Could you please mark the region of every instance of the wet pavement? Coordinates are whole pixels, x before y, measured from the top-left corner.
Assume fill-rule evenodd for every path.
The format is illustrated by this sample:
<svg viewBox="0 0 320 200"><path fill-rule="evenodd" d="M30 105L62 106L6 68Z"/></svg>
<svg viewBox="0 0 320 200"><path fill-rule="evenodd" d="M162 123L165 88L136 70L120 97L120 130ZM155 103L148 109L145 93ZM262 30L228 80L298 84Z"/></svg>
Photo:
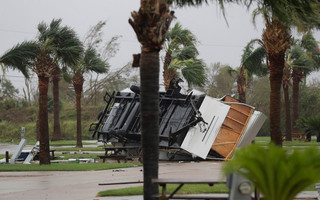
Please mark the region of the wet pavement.
<svg viewBox="0 0 320 200"><path fill-rule="evenodd" d="M56 171L44 172L0 172L0 200L14 199L50 200L102 200L106 199L119 200L139 200L144 198L141 196L103 197L96 197L97 193L104 190L138 186L143 184L134 184L99 186L98 183L115 183L120 182L143 181L143 176L142 167L134 167L130 168L98 171L54 172ZM223 162L215 162L212 161L208 162L160 162L159 167L159 178L213 179L220 180L224 179L221 170ZM4 154L6 150L13 153L18 145L4 144L0 144L0 154ZM311 192L303 192L299 194L299 198L314 199L319 195L315 190ZM33 145L27 145L23 150L31 149Z"/></svg>
<svg viewBox="0 0 320 200"><path fill-rule="evenodd" d="M135 181L142 181L143 177L142 166L115 170L92 171L84 172L0 172L0 199L39 199L43 200L64 199L72 200L105 199L142 199L142 196L130 197L108 197L101 198L96 196L97 193L104 190L128 187L141 185L143 184L117 185L99 186L98 183L109 183ZM213 162L186 162L182 163L159 163L159 178L185 178L214 179L221 180L221 163Z"/></svg>

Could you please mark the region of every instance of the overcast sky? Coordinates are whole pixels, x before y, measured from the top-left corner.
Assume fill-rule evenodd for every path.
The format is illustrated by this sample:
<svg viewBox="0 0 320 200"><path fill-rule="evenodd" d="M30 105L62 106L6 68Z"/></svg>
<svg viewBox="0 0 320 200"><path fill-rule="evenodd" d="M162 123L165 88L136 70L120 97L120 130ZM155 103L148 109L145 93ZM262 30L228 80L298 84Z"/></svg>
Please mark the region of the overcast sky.
<svg viewBox="0 0 320 200"><path fill-rule="evenodd" d="M104 31L107 40L116 35L121 35L120 44L120 49L116 56L110 60L112 67L117 68L121 67L132 60L132 54L140 52L140 46L137 40L134 32L128 22L131 12L139 9L140 0L35 0L0 0L0 55L1 55L16 44L25 40L31 40L35 38L37 33L37 25L42 21L49 23L54 18L62 18L62 25L67 25L73 28L78 33L79 37L83 39L89 28L95 25L98 21L103 20L107 21ZM255 28L252 22L251 11L247 11L244 7L234 4L230 5L226 5L226 15L229 26L226 23L219 8L214 3L209 6L204 6L196 8L186 8L180 9L172 8L175 12L176 19L173 23L180 22L182 26L191 30L196 36L200 43L198 47L200 53L200 57L208 64L218 62L231 65L233 67L239 67L241 55L244 47L251 39L260 38L263 30L263 22L259 17ZM20 73L13 73L11 72L7 74L13 84L21 86L25 82ZM320 33L316 32L315 37L320 41Z"/></svg>

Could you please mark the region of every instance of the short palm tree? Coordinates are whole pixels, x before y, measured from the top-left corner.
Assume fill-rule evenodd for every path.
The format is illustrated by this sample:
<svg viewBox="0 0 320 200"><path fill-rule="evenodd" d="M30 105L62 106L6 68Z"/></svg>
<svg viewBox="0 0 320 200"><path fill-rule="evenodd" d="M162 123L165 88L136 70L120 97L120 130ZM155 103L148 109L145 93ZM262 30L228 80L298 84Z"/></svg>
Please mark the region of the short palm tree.
<svg viewBox="0 0 320 200"><path fill-rule="evenodd" d="M239 102L246 103L246 91L248 87L250 79L252 79L253 75L261 76L265 76L267 73L267 68L264 62L265 56L266 58L266 52L265 50L262 46L262 41L258 39L253 39L246 45L243 51L240 68L237 71L232 68L229 69L229 73L236 73L237 75L237 86L239 98ZM254 48L254 44L256 44L256 42L259 46L255 49Z"/></svg>
<svg viewBox="0 0 320 200"><path fill-rule="evenodd" d="M163 70L164 84L166 91L169 87L171 79L178 77L178 70L181 70L183 76L188 83L189 86L193 85L202 86L204 85L206 78L204 69L205 65L203 61L196 58L199 54L196 46L197 41L195 37L190 30L183 28L180 23L176 23L174 27L170 29L166 37L164 45L164 49L166 53L164 59Z"/></svg>
<svg viewBox="0 0 320 200"><path fill-rule="evenodd" d="M75 63L78 59L83 49L80 41L77 39L76 34L73 30L66 26L61 26L61 19L53 19L49 25L43 22L38 25L39 35L38 33L37 41L33 42L24 42L14 47L2 56L3 60L10 58L11 62L13 62L13 58L25 55L25 51L33 52L31 57L27 61L27 65L24 67L30 67L38 75L39 93L39 100L38 131L40 138L40 152L39 154L40 164L50 164L49 143L48 113L47 98L49 79L52 75L52 72L58 63ZM15 64L21 64L20 60Z"/></svg>
<svg viewBox="0 0 320 200"><path fill-rule="evenodd" d="M77 123L77 141L76 146L79 147L83 147L82 142L82 137L81 116L81 99L83 90L83 86L85 79L84 80L84 75L85 73L90 71L98 73L106 73L109 67L109 64L102 60L99 56L95 49L91 48L93 47L88 47L83 53L77 63L73 65L70 65L69 67L71 71L72 81L74 88L76 97L76 101Z"/></svg>
<svg viewBox="0 0 320 200"><path fill-rule="evenodd" d="M317 114L319 115L302 118L299 118L297 121L297 126L303 130L307 136L307 138L311 138L311 135L316 135L317 137L317 142L320 142L320 114Z"/></svg>
<svg viewBox="0 0 320 200"><path fill-rule="evenodd" d="M243 176L253 183L256 188L263 194L263 199L268 200L292 200L300 192L310 185L314 184L320 180L320 174L318 173L320 169L320 162L319 158L320 154L316 149L308 149L296 151L292 153L287 153L284 149L271 144L267 148L256 144L253 144L236 151L232 160L226 163L223 169L226 174L232 173L236 173Z"/></svg>

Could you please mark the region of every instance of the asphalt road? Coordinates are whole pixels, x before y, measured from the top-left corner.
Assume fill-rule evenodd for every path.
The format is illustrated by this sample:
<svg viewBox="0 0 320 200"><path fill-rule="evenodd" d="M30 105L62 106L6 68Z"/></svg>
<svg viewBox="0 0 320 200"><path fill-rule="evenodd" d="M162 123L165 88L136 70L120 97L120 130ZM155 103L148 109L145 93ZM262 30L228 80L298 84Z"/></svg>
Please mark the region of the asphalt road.
<svg viewBox="0 0 320 200"><path fill-rule="evenodd" d="M0 199L30 199L34 200L38 199L45 200L66 199L70 200L107 199L96 197L96 194L100 191L105 190L139 185L140 184L124 185L99 186L98 183L109 183L135 181L143 181L143 176L142 167L132 167L134 168L129 168L113 170L94 171L82 172L0 172ZM222 162L176 162L174 163L159 163L159 178L186 178L209 179L222 180L221 169ZM126 197L114 198L107 198L110 199L126 199ZM134 197L138 199L141 197ZM133 197L129 199L135 199Z"/></svg>
<svg viewBox="0 0 320 200"><path fill-rule="evenodd" d="M142 196L114 197L96 197L97 193L104 190L143 185L141 184L135 184L99 186L98 183L113 183L120 182L143 181L143 175L142 167L134 167L130 168L98 171L88 171L84 172L80 171L72 172L57 172L53 171L47 172L0 172L0 200L14 199L29 200L102 200L106 199L119 200L136 200L143 199ZM223 162L207 162L160 162L159 167L159 178L214 179L219 181L224 179L221 170ZM0 153L4 154L5 151L14 152L17 145L0 144ZM315 191L310 192L303 192L298 195L300 198L315 199L319 194ZM24 150L33 148L28 145Z"/></svg>

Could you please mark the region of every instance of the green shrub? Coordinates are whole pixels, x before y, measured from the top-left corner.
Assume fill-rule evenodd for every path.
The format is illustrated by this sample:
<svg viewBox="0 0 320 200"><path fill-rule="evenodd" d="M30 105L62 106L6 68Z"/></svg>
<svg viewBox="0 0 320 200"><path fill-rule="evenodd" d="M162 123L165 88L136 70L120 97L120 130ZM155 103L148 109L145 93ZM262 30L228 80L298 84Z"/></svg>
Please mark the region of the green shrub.
<svg viewBox="0 0 320 200"><path fill-rule="evenodd" d="M25 138L30 141L30 140L35 141L36 139L36 122L21 123L19 124L14 123L5 121L1 121L0 124L0 141L3 142L9 142L13 140L14 142L20 141L21 137L21 127L25 127ZM76 120L61 120L60 123L61 132L63 139L68 140L72 140L76 139ZM87 140L92 139L91 134L88 130L90 125L93 122L88 120L84 121L83 119L82 124L82 138L83 140ZM50 138L52 137L53 131L53 121L49 121L49 130Z"/></svg>

